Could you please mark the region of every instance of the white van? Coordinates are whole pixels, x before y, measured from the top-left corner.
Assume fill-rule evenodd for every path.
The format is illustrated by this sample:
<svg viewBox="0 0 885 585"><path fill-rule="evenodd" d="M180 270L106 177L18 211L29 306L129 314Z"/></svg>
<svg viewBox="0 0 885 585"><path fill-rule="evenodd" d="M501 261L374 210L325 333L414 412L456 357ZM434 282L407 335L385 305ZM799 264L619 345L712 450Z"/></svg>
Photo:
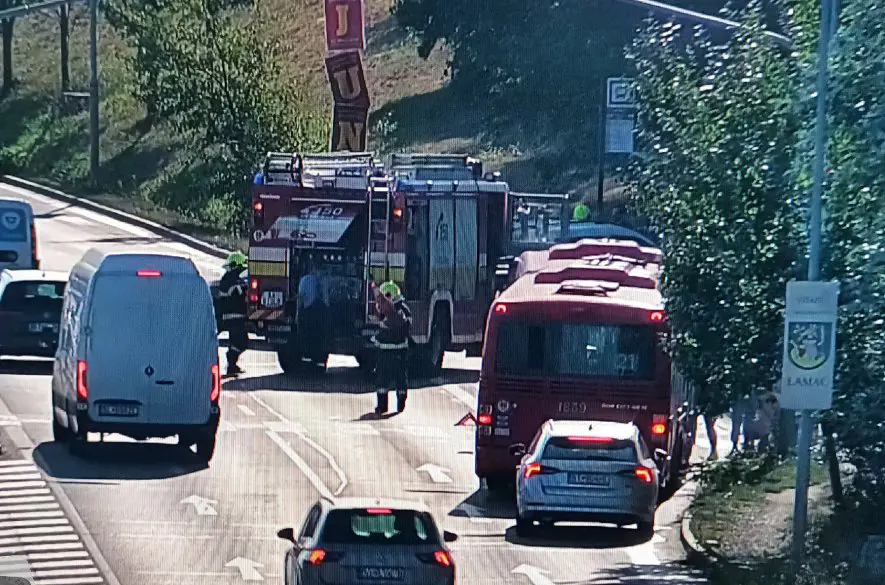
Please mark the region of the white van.
<svg viewBox="0 0 885 585"><path fill-rule="evenodd" d="M30 204L21 199L5 198L0 198L0 269L40 269L40 263L38 253L36 229L33 209Z"/></svg>
<svg viewBox="0 0 885 585"><path fill-rule="evenodd" d="M209 286L190 259L181 256L144 253L107 253L92 249L72 269L64 297L60 332L52 379L53 431L56 442L69 442L73 451L80 452L89 439L87 433L117 433L139 440L177 435L179 444L188 449L195 444L197 455L208 463L214 452L220 413L221 379L218 358L217 332Z"/></svg>

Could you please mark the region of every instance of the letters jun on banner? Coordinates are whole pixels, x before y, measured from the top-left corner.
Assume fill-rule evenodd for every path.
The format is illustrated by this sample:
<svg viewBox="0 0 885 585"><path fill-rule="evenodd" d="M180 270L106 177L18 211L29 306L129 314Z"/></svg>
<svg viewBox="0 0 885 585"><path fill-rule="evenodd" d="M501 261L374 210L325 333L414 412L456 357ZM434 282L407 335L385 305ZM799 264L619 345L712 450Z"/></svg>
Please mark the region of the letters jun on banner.
<svg viewBox="0 0 885 585"><path fill-rule="evenodd" d="M325 62L328 77L335 105L359 106L367 109L371 106L361 57L358 51L350 51L326 57Z"/></svg>
<svg viewBox="0 0 885 585"><path fill-rule="evenodd" d="M780 403L783 408L794 410L818 410L829 409L832 405L833 382L835 366L836 331L839 287L838 283L795 281L787 283L783 359Z"/></svg>
<svg viewBox="0 0 885 585"><path fill-rule="evenodd" d="M338 104L334 105L331 151L340 151L363 152L367 150L367 140L368 108L347 106Z"/></svg>

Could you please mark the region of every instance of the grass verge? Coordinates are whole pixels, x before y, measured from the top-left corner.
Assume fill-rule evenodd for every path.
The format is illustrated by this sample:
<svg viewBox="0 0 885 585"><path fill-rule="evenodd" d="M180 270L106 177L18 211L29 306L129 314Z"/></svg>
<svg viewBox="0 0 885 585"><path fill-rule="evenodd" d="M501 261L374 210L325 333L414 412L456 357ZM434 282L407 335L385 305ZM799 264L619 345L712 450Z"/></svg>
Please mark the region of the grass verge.
<svg viewBox="0 0 885 585"><path fill-rule="evenodd" d="M711 553L710 580L713 585L778 585L790 583L790 549L796 473L795 461L776 462L751 455L742 455L710 467L699 495L691 507L691 528L697 540ZM821 462L812 461L809 499L809 522L811 527L808 539L809 550L806 565L796 579L795 585L844 585L852 582L847 580L846 564L842 561L846 551L846 544L857 540L842 517L833 511L829 498L827 469Z"/></svg>

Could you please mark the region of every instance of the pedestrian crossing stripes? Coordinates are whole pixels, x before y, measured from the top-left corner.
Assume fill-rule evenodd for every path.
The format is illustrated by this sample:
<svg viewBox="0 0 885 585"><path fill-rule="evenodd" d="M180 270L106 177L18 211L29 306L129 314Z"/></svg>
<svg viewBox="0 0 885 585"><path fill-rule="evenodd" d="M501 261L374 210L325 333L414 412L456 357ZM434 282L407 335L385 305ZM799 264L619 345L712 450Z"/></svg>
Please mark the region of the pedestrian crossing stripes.
<svg viewBox="0 0 885 585"><path fill-rule="evenodd" d="M26 460L0 461L0 577L17 577L27 579L32 585L104 585L105 581L95 563L47 485L41 472L33 462Z"/></svg>

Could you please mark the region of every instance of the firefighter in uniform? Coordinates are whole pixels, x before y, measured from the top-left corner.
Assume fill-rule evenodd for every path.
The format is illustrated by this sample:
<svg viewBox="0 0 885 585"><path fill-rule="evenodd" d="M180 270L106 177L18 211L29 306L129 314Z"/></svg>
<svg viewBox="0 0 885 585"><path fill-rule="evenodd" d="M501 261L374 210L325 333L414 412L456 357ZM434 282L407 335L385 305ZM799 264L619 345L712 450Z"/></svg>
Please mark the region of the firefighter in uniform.
<svg viewBox="0 0 885 585"><path fill-rule="evenodd" d="M227 356L227 375L232 376L242 372L237 363L240 356L246 349L248 344L248 335L246 325L246 292L245 287L241 281L241 273L247 268L248 262L247 258L242 252L234 252L228 258L224 266L226 271L219 284L219 292L222 302L222 318L223 328L229 332L229 338Z"/></svg>
<svg viewBox="0 0 885 585"><path fill-rule="evenodd" d="M407 388L409 336L411 321L411 314L398 286L392 280L381 284L376 301L379 313L383 316L381 330L372 339L378 352L376 364L377 388L377 405L374 413L379 415L388 411L388 394L390 390L395 390L397 397L397 412L403 412L407 396Z"/></svg>

